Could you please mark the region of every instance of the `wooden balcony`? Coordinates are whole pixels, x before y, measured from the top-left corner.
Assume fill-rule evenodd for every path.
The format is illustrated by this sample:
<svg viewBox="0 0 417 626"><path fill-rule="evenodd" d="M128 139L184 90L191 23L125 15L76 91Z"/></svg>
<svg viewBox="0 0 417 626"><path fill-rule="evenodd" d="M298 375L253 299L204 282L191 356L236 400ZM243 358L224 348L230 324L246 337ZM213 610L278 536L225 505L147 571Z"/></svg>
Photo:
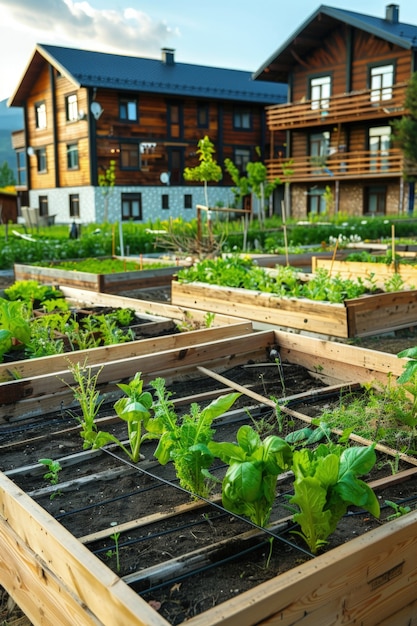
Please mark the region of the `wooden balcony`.
<svg viewBox="0 0 417 626"><path fill-rule="evenodd" d="M324 102L308 100L304 102L270 106L266 108L267 122L269 131L290 130L318 126L368 120L390 118L403 115L405 111L404 104L407 83L393 85L389 93L385 93L381 99L376 99L381 95L374 91L368 90L333 96L327 100L326 106L320 107Z"/></svg>
<svg viewBox="0 0 417 626"><path fill-rule="evenodd" d="M403 155L401 151L397 149L381 152L359 151L354 152L338 153L328 157L325 162L318 162L311 157L291 160L291 165L288 165L288 160L283 159L267 160L268 177L271 181L278 177L283 182L304 182L309 183L334 180L363 179L376 179L397 178L402 175L404 163Z"/></svg>

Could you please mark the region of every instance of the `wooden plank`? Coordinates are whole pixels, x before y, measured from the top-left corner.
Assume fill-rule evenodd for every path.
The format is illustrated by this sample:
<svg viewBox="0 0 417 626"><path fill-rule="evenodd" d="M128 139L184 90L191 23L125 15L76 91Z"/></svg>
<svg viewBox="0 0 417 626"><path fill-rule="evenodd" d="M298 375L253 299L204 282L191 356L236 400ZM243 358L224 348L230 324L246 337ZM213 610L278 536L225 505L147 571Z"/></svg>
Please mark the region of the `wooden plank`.
<svg viewBox="0 0 417 626"><path fill-rule="evenodd" d="M303 365L314 375L324 374L337 380L355 380L361 382L370 382L378 380L386 384L387 380L387 375L391 374L395 378L402 374L405 361L395 355L374 350L353 346L339 342L322 340L315 338L279 331L274 331L276 339L276 345L279 350L282 360Z"/></svg>
<svg viewBox="0 0 417 626"><path fill-rule="evenodd" d="M215 341L228 337L236 337L250 333L253 329L251 321L243 321L232 325L215 327L158 337L154 337L125 343L54 355L0 364L0 386L12 378L29 378L40 375L57 372L67 369L70 363L84 362L87 358L90 365L102 363L108 360L119 360L161 351L169 349L177 349L203 341Z"/></svg>
<svg viewBox="0 0 417 626"><path fill-rule="evenodd" d="M11 562L6 561L2 552L0 581L34 623L55 626L67 626L97 624L114 626L168 626L168 622L161 617L116 575L63 527L4 475L0 473L1 510L0 515L0 538L2 549L7 547ZM75 613L76 603L88 611L95 617L88 620L88 613ZM58 590L58 584L48 586L50 570L61 584ZM38 601L32 597L35 590L40 593ZM35 601L39 602L40 610L33 606ZM42 581L37 583L36 576Z"/></svg>
<svg viewBox="0 0 417 626"><path fill-rule="evenodd" d="M148 289L154 287L169 285L173 277L179 270L176 266L105 274L99 274L74 270L68 270L52 267L44 267L20 264L14 264L14 276L16 281L35 280L43 284L48 283L95 291L103 291L112 293L134 289Z"/></svg>
<svg viewBox="0 0 417 626"><path fill-rule="evenodd" d="M366 281L372 276L372 283L383 289L386 281L390 279L397 273L409 288L417 288L417 265L413 266L401 263L396 266L383 263L360 262L337 260L333 261L320 257L313 257L312 262L312 271L319 269L326 269L332 277L338 275L344 279L355 279L360 278Z"/></svg>
<svg viewBox="0 0 417 626"><path fill-rule="evenodd" d="M181 372L192 372L197 365L211 360L214 366L223 367L231 367L256 357L261 358L274 337L272 331L264 331L231 338L227 337L215 342L209 341L158 352L145 354L124 359L99 363L91 366L93 374L101 369L98 387L101 393L114 392L115 384L132 378L138 370L147 384L154 376L162 376L168 381ZM48 411L48 405L65 410L75 405L73 395L68 386L74 383L71 371L64 370L52 376L45 374L28 379L14 380L0 385L0 419L7 421L32 415L40 415Z"/></svg>
<svg viewBox="0 0 417 626"><path fill-rule="evenodd" d="M318 624L332 626L336 623L376 626L385 616L394 614L409 603L414 594L417 577L417 512L413 512L350 541L263 584L207 611L201 615L187 620L187 626L241 626L265 625L296 626L314 626Z"/></svg>
<svg viewBox="0 0 417 626"><path fill-rule="evenodd" d="M137 312L142 312L152 315L160 315L178 320L185 321L189 320L204 323L207 315L207 310L203 310L197 307L193 307L189 309L176 305L165 303L138 299L125 296L96 293L90 291L62 286L59 286L61 290L68 299L76 302L83 302L86 304L94 305L117 306L125 308L131 308ZM238 321L243 321L241 317L232 316L228 315L216 314L213 321L213 326L222 325L234 324Z"/></svg>
<svg viewBox="0 0 417 626"><path fill-rule="evenodd" d="M209 285L201 283L180 283L173 281L171 288L171 299L173 304L189 307L202 307L213 312L245 318L255 321L312 332L339 337L348 337L346 312L344 305L314 301L303 298L282 298L265 293L249 290Z"/></svg>
<svg viewBox="0 0 417 626"><path fill-rule="evenodd" d="M0 581L2 586L16 602L33 624L41 624L47 626L73 626L77 624L85 626L98 626L103 624L91 612L62 581L58 578L53 570L32 550L27 546L26 539L18 536L4 519L0 516L0 539L2 555L0 561ZM60 598L58 603L55 598Z"/></svg>

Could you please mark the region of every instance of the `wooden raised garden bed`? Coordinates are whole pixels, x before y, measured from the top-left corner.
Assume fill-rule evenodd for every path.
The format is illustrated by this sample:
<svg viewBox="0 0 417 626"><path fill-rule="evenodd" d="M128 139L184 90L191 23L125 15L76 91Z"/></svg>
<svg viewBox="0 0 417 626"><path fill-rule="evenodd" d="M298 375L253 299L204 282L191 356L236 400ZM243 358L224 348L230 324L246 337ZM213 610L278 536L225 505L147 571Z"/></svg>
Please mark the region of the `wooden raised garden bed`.
<svg viewBox="0 0 417 626"><path fill-rule="evenodd" d="M366 280L372 276L373 282L379 287L383 289L386 281L391 279L396 274L401 277L406 287L413 289L417 288L417 265L404 264L390 264L366 262L338 260L333 260L319 256L313 256L311 265L313 273L320 269L324 269L328 271L330 276L334 276L338 275L345 279L355 279L359 278Z"/></svg>
<svg viewBox="0 0 417 626"><path fill-rule="evenodd" d="M171 301L174 305L200 308L217 313L242 317L258 322L271 324L282 327L342 338L364 337L410 327L417 324L417 290L412 290L368 295L346 301L342 304L311 300L306 298L286 298L259 291L219 286L202 283L181 283L173 280L171 287Z"/></svg>
<svg viewBox="0 0 417 626"><path fill-rule="evenodd" d="M186 308L158 302L144 301L132 298L59 286L60 290L74 309L88 310L97 307L129 309L134 310L141 322L137 332L141 339L122 343L66 352L50 356L31 359L8 360L0 364L0 382L10 381L12 378L29 379L36 375L51 374L68 368L69 363L83 362L87 358L90 365L107 361L118 360L191 345L195 342L215 340L238 336L253 331L251 321L215 314L210 327L206 323L206 312L194 309L190 312ZM9 396L0 386L1 401L0 422L18 413L22 409L15 404L16 398ZM30 408L27 402L28 411L37 413L42 408L36 403ZM62 406L68 408L65 401Z"/></svg>
<svg viewBox="0 0 417 626"><path fill-rule="evenodd" d="M23 420L28 402L43 406L48 397L55 397L57 407L68 392L71 374L65 369L57 375L44 373L0 385L5 395L13 395L18 408L15 419L1 425L0 522L0 582L36 626L86 625L126 626L163 626L186 623L190 626L275 624L288 625L333 624L399 625L412 623L416 616L415 583L417 572L417 511L373 526L366 517L361 521L369 531L313 557L295 549L295 563L287 572L281 568L286 553L294 550L294 541L284 537L288 513L272 522L274 552L269 567L265 567L265 550L257 556L257 543L265 544L264 531L246 525L242 519L227 515L223 526L217 500L194 500L175 486L171 465L156 467L151 447L144 450L145 459L136 465L126 464L115 451L82 451L76 425L62 415L56 420L51 419L51 404L47 405L40 418ZM237 337L198 343L94 364L93 372L102 367L99 377L100 393L112 395L118 382L130 380L139 370L145 382L162 375L173 390L178 405L207 400L230 388L242 391L255 419L262 419L262 411L276 406L262 390L268 383L278 396L279 378L270 350L278 351L288 387L293 384L292 402L323 395L327 403L329 394L339 394L342 387L378 380L383 383L402 372L404 362L392 355L280 331L266 330ZM416 460L403 456L404 465L396 476L388 475L371 483L382 499L416 479ZM40 457L60 458L63 476L57 486L44 487ZM247 418L247 404L227 414L218 427L226 429ZM119 532L121 566L133 553L132 567L117 574L113 534ZM292 367L308 371L312 386L303 392L297 377L290 384L290 372ZM229 562L237 548L244 563L237 578L229 578ZM310 421L295 404L282 407L292 420ZM239 382L236 372L251 374L258 387ZM215 580L223 583L224 594L211 595ZM86 513L80 532L75 531L77 516ZM197 602L197 590L203 588L206 601ZM59 487L64 495L50 496ZM261 384L257 366L264 369ZM267 569L268 579L258 582ZM172 528L179 530L174 542ZM101 421L111 423L111 415ZM285 475L280 490L285 490Z"/></svg>
<svg viewBox="0 0 417 626"><path fill-rule="evenodd" d="M35 280L44 284L58 283L60 285L106 293L117 293L124 291L142 289L150 289L169 285L173 277L178 270L178 266L174 265L163 267L146 269L147 262L157 263L155 259L142 259L143 269L125 271L103 274L98 274L84 271L68 270L58 268L19 264L14 264L14 276L16 281L29 280Z"/></svg>

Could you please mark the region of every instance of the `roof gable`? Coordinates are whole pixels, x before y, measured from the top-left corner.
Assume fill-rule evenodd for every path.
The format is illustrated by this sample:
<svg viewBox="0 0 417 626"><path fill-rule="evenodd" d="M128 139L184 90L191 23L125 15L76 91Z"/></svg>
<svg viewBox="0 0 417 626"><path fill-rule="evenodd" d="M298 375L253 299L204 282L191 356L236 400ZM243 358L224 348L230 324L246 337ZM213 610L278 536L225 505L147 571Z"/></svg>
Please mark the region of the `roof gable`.
<svg viewBox="0 0 417 626"><path fill-rule="evenodd" d="M42 66L47 62L56 68L77 87L117 89L121 91L142 92L167 95L239 101L246 103L270 104L287 101L287 84L273 84L263 81L253 81L251 72L174 62L172 54L168 56L168 61L75 49L43 44L38 44L32 57L14 94L9 101L10 106L22 106L28 94L34 78Z"/></svg>
<svg viewBox="0 0 417 626"><path fill-rule="evenodd" d="M380 18L351 11L334 8L322 4L287 40L281 47L277 49L253 75L255 80L288 82L288 76L292 68L297 63L295 56L301 58L313 49L320 47L325 36L339 23L343 23L378 37L405 49L417 49L417 26L402 23L395 19L396 13L397 5L389 5L385 18ZM393 15L394 19L387 19Z"/></svg>

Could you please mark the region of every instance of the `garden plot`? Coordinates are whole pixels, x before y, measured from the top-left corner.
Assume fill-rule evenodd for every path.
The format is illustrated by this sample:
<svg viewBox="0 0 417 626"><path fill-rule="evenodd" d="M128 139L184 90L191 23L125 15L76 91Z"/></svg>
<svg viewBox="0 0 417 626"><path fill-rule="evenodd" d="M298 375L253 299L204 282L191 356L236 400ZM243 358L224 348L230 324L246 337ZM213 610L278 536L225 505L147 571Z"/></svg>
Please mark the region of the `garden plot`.
<svg viewBox="0 0 417 626"><path fill-rule="evenodd" d="M118 293L122 291L155 288L169 285L180 264L179 260L170 264L161 260L158 267L158 260L153 258L129 258L115 257L111 259L102 259L103 269L99 267L100 259L92 259L90 265L92 269L88 270L88 260L78 261L79 270L75 261L73 269L65 269L58 267L44 267L37 265L14 264L14 270L15 281L34 280L44 284L56 283L70 287L108 293Z"/></svg>
<svg viewBox="0 0 417 626"><path fill-rule="evenodd" d="M414 498L416 465L412 457L402 456L396 475L390 472L388 450L377 449L379 463L363 478L371 483L382 509L380 521L356 507L343 520L322 554L314 557L296 534L286 496L291 493L292 480L288 471L280 475L268 529L249 523L247 517L223 510L218 484L209 498L193 498L180 486L172 464L160 465L154 457L156 442L144 442L140 463L127 462L118 445L102 450L82 450L79 425L74 417L45 411L42 416L0 426L2 510L0 520L0 539L5 560L0 576L0 581L35 624L183 624L212 624L311 623L319 620L325 623L405 623L414 613L410 600L416 572L416 512L386 521L395 511L384 505L385 500L400 502L407 497ZM282 406L285 422L278 431L281 435L311 421L314 402L328 403L339 396L341 389L376 380L383 382L402 373L403 361L391 355L276 331L266 331L104 364L98 375L99 390L131 379L139 370L147 387L156 376L164 376L178 412L185 413L193 402L205 406L220 395L238 391L242 396L216 422L216 438L220 441L233 441L240 426L278 427L273 398L286 398ZM122 438L120 419L116 419L111 398L100 418L100 428ZM44 479L45 467L38 462L43 456L59 461L62 466L57 485L48 485ZM32 378L30 394L42 401L43 376ZM221 479L227 468L218 459L211 471ZM49 376L49 384L56 385L56 376ZM69 371L60 374L70 383ZM354 443L366 447L366 440Z"/></svg>

